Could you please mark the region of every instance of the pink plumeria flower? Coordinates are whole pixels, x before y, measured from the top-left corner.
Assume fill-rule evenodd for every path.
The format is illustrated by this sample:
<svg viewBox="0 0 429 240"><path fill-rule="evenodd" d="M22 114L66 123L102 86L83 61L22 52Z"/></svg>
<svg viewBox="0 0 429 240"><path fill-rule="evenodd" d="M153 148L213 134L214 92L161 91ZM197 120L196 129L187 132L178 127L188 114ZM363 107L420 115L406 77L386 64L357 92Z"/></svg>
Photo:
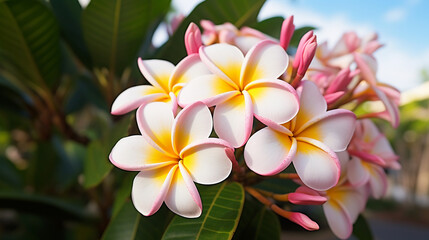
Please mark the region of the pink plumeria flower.
<svg viewBox="0 0 429 240"><path fill-rule="evenodd" d="M122 92L115 100L112 105L111 113L115 115L120 115L131 111L146 103L157 101L158 102L164 102L169 104L175 114L177 110L177 95L185 84L193 78L202 75L210 73L203 63L201 61L198 55L193 54L180 61L176 67L171 63L167 61L154 59L152 60L146 60L138 59L138 65L142 74L152 86L148 85L140 85L129 88Z"/></svg>
<svg viewBox="0 0 429 240"><path fill-rule="evenodd" d="M194 218L200 216L202 209L201 199L194 182L201 184L216 184L227 178L231 171L234 158L233 149L228 143L220 139L209 138L212 128L212 118L209 110L202 102L197 102L185 108L175 118L168 103L154 102L143 106L138 109L136 117L139 129L142 135L136 135L123 138L116 143L110 155L110 161L119 168L130 171L141 171L134 179L132 190L132 200L137 210L146 216L154 214L164 202L170 210L183 217Z"/></svg>
<svg viewBox="0 0 429 240"><path fill-rule="evenodd" d="M394 152L385 136L381 133L372 121L368 119L364 119L357 122L355 133L349 146L348 151L352 156L352 158L348 164L348 169L347 174L349 182L353 185L360 186L368 184L370 188L372 196L375 198L379 198L385 195L387 188L387 178L383 168L386 167L395 169L399 169L398 157Z"/></svg>
<svg viewBox="0 0 429 240"><path fill-rule="evenodd" d="M293 69L296 73L296 75L292 83L293 86L298 86L300 81L304 76L314 57L316 51L317 45L316 35L313 35L313 31L310 31L304 35L301 39L298 46L294 61L293 62Z"/></svg>
<svg viewBox="0 0 429 240"><path fill-rule="evenodd" d="M332 187L337 183L340 176L340 166L335 152L344 151L348 145L353 133L356 116L352 112L344 109L338 109L327 111L327 107L326 102L321 94L315 84L309 81L303 81L299 92L300 98L300 109L296 117L289 122L280 125L269 121L262 122L269 126L262 129L250 137L244 149L244 158L247 165L252 171L262 175L272 175L281 172L293 162L296 171L302 182L309 187L319 191L328 189Z"/></svg>
<svg viewBox="0 0 429 240"><path fill-rule="evenodd" d="M239 147L245 144L250 135L254 116L259 119L269 119L275 122L282 123L290 120L295 116L299 109L297 92L287 83L277 78L286 70L289 58L281 46L266 39L254 46L245 57L237 47L227 44L217 44L200 48L200 58L214 74L202 76L191 80L182 90L178 97L179 106L185 106L197 101L202 101L210 107L216 105L214 112L214 128L219 137L226 140L235 147Z"/></svg>
<svg viewBox="0 0 429 240"><path fill-rule="evenodd" d="M278 41L273 38L257 30L248 27L244 27L239 30L231 23L225 23L221 25L214 25L214 23L208 20L202 20L200 24L204 30L202 36L202 40L205 46L210 45L217 43L225 43L233 45L237 47L245 54L256 44L262 40L267 40Z"/></svg>
<svg viewBox="0 0 429 240"><path fill-rule="evenodd" d="M357 187L352 186L342 179L338 185L328 190L323 194L328 199L326 203L322 205L326 219L331 230L338 238L343 239L349 238L353 230L353 225L360 213L364 210L368 197L367 192L363 186Z"/></svg>

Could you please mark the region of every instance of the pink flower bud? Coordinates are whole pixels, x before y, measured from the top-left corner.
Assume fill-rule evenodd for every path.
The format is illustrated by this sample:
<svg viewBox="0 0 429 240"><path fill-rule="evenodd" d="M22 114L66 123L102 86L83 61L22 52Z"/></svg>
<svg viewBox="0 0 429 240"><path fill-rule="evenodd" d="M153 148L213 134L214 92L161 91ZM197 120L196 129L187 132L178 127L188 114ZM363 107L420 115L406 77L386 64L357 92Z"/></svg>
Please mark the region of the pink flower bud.
<svg viewBox="0 0 429 240"><path fill-rule="evenodd" d="M280 35L280 45L286 50L288 47L293 34L295 29L295 27L293 23L293 15L291 15L283 21L283 22Z"/></svg>
<svg viewBox="0 0 429 240"><path fill-rule="evenodd" d="M187 29L185 35L185 45L188 55L195 54L193 53L198 53L199 48L202 46L201 35L201 34L200 30L196 24L192 23L191 22Z"/></svg>

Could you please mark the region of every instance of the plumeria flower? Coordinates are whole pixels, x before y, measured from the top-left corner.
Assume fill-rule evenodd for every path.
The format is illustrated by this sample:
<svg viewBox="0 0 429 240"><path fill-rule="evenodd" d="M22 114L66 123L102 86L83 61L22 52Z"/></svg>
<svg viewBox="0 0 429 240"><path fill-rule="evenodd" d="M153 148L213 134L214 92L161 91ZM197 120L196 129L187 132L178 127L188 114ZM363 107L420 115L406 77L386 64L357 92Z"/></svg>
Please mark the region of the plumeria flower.
<svg viewBox="0 0 429 240"><path fill-rule="evenodd" d="M320 193L328 199L326 203L322 205L326 219L331 230L338 238L343 239L349 238L353 230L353 225L359 215L364 209L368 198L366 190L364 186L356 187L351 185L342 178L337 185L323 193Z"/></svg>
<svg viewBox="0 0 429 240"><path fill-rule="evenodd" d="M177 95L185 84L191 79L201 75L208 74L209 71L201 61L198 55L194 54L188 56L178 63L176 67L171 63L167 61L154 59L152 60L146 60L138 59L138 65L142 74L152 86L148 85L140 85L129 88L122 92L115 100L112 105L111 113L115 115L120 115L131 111L146 103L157 101L158 102L164 102L169 104L175 114L177 110Z"/></svg>
<svg viewBox="0 0 429 240"><path fill-rule="evenodd" d="M178 97L179 105L183 107L197 101L202 101L210 107L216 105L213 118L215 130L219 137L226 140L235 147L239 147L245 144L250 135L254 116L260 120L265 119L279 123L287 122L295 116L299 109L297 92L287 83L277 78L286 70L289 58L281 46L266 39L254 46L245 57L237 47L227 44L217 44L200 48L200 58L214 74L202 76L191 80L182 90Z"/></svg>
<svg viewBox="0 0 429 240"><path fill-rule="evenodd" d="M133 182L132 191L132 200L137 210L146 216L154 214L164 202L170 210L183 217L194 218L200 216L202 209L201 199L194 182L201 184L213 184L218 183L227 178L231 171L234 158L233 149L228 143L220 139L209 138L212 128L212 120L210 111L201 101L190 105L181 111L175 119L168 103L154 102L143 106L138 109L136 117L139 129L142 135L136 135L123 138L116 143L110 155L110 161L119 168L130 171L139 171Z"/></svg>
<svg viewBox="0 0 429 240"><path fill-rule="evenodd" d="M271 37L255 29L248 27L243 27L239 30L231 23L225 23L221 25L216 25L212 22L208 20L202 20L200 23L204 30L202 36L202 40L205 45L211 45L217 43L225 43L233 45L237 47L245 54L256 44L262 40L267 40L278 41Z"/></svg>
<svg viewBox="0 0 429 240"><path fill-rule="evenodd" d="M348 152L352 155L352 159L348 164L348 179L351 184L357 186L368 184L370 188L372 196L375 198L379 198L385 195L387 188L387 178L383 168L386 167L395 169L399 169L398 157L394 152L385 136L380 133L378 129L372 121L368 119L358 120L356 127L356 130L349 147Z"/></svg>
<svg viewBox="0 0 429 240"><path fill-rule="evenodd" d="M344 109L338 109L327 111L327 107L326 102L321 94L315 84L309 81L303 81L299 90L300 104L300 109L296 117L289 122L281 124L267 121L264 122L268 127L262 129L251 136L244 150L244 158L248 167L255 172L262 175L274 175L284 170L292 161L299 177L305 185L316 190L326 190L332 187L337 183L340 176L340 167L337 156L334 152L344 151L348 145L353 133L356 116L352 112Z"/></svg>

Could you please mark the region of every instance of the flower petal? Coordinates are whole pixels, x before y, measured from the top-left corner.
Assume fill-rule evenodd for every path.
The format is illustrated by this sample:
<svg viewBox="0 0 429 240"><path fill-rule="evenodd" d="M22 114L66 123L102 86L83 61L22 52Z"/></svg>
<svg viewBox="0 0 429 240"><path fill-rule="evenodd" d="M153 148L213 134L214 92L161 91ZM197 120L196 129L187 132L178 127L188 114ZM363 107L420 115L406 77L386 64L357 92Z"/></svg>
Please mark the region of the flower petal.
<svg viewBox="0 0 429 240"><path fill-rule="evenodd" d="M292 119L297 113L299 109L299 98L292 86L285 82L280 80L274 80L265 79L261 80L255 81L245 87L252 99L254 113L256 117L264 122L263 119L268 119L278 123L283 123Z"/></svg>
<svg viewBox="0 0 429 240"><path fill-rule="evenodd" d="M188 56L179 62L173 72L170 79L169 84L169 89L173 91L177 95L183 86L191 80L199 76L206 75L211 73L204 63L200 59L199 54L193 54Z"/></svg>
<svg viewBox="0 0 429 240"><path fill-rule="evenodd" d="M178 98L178 102L181 107L184 107L197 101L201 101L205 103L209 107L216 105L239 93L236 89L232 87L222 79L215 75L203 75L192 80L186 85L183 88L179 94Z"/></svg>
<svg viewBox="0 0 429 240"><path fill-rule="evenodd" d="M247 166L253 171L261 175L273 175L282 171L287 167L288 167L294 155L297 147L296 140L282 133L273 130L269 128L263 128L250 137L244 149L244 158Z"/></svg>
<svg viewBox="0 0 429 240"><path fill-rule="evenodd" d="M218 44L214 44L206 47L201 47L199 53L201 59L209 68L212 72L222 78L232 86L238 88L239 85L240 73L244 58L243 53L235 46L223 43Z"/></svg>
<svg viewBox="0 0 429 240"><path fill-rule="evenodd" d="M178 156L174 154L172 143L171 140L171 135L174 117L171 107L168 104L159 102L153 102L139 108L136 115L137 123L140 131L145 139L155 147L161 149L172 156Z"/></svg>
<svg viewBox="0 0 429 240"><path fill-rule="evenodd" d="M372 196L376 199L378 199L382 197L386 194L388 185L387 182L387 178L385 173L382 167L374 165L370 170L370 174L371 176L369 182L371 190Z"/></svg>
<svg viewBox="0 0 429 240"><path fill-rule="evenodd" d="M148 82L154 86L160 89L164 90L165 94L170 92L169 87L169 80L172 73L175 67L172 63L168 62L169 61L155 59L149 60L142 60L140 57L138 60L138 65L141 72Z"/></svg>
<svg viewBox="0 0 429 240"><path fill-rule="evenodd" d="M131 111L137 108L145 103L154 101L165 98L167 97L164 92L152 86L144 85L136 86L129 88L125 90L120 94L118 96L113 103L111 110L111 114L116 115L121 115Z"/></svg>
<svg viewBox="0 0 429 240"><path fill-rule="evenodd" d="M233 148L228 143L220 139L211 138L190 146L181 153L183 161L182 162L191 176L194 182L201 184L215 184L220 182L228 177L232 169L232 160L228 156L225 150Z"/></svg>
<svg viewBox="0 0 429 240"><path fill-rule="evenodd" d="M140 171L144 169L149 169L158 168L178 161L155 148L147 142L145 138L139 135L131 136L125 137L119 140L113 148L109 156L110 160L115 166L124 170L133 171Z"/></svg>
<svg viewBox="0 0 429 240"><path fill-rule="evenodd" d="M328 224L332 231L338 238L343 239L347 239L351 235L353 228L352 224L353 224L350 218L338 204L336 201L329 201L323 205L323 208Z"/></svg>
<svg viewBox="0 0 429 240"><path fill-rule="evenodd" d="M256 45L251 48L244 58L243 67L241 71L240 82L240 86L245 86L253 81L261 79L276 79L284 73L288 66L289 58L284 49L278 44L270 40L265 40L260 42Z"/></svg>
<svg viewBox="0 0 429 240"><path fill-rule="evenodd" d="M211 113L207 106L201 102L195 102L185 108L179 113L174 122L172 129L172 136L173 148L177 155L179 154L183 148L195 141L200 141L209 137L212 131L213 126Z"/></svg>
<svg viewBox="0 0 429 240"><path fill-rule="evenodd" d="M202 205L200 197L198 191L196 187L184 166L179 161L179 171L176 171L166 197L165 202L168 208L175 213L183 217L190 218L195 218L200 216L202 212Z"/></svg>
<svg viewBox="0 0 429 240"><path fill-rule="evenodd" d="M361 186L365 184L369 181L370 177L369 173L363 165L360 159L355 157L352 157L348 164L347 175L347 177L350 183L354 186Z"/></svg>
<svg viewBox="0 0 429 240"><path fill-rule="evenodd" d="M173 177L177 169L177 165L172 165L166 166L162 168L141 172L135 177L133 182L131 195L133 203L136 209L145 216L149 216L155 213L161 206L163 202L166 197Z"/></svg>
<svg viewBox="0 0 429 240"><path fill-rule="evenodd" d="M243 94L238 95L222 103L217 105L215 109L213 118L214 122L214 128L219 138L223 139L230 143L235 148L239 147L245 144L250 135L252 127L253 119L253 114L252 103L249 94L245 91L243 91Z"/></svg>
<svg viewBox="0 0 429 240"><path fill-rule="evenodd" d="M296 122L295 129L298 130L307 122L312 119L320 115L325 113L327 109L327 105L324 98L317 87L313 82L307 81L302 81L299 93L300 103L300 108L298 113L296 117Z"/></svg>
<svg viewBox="0 0 429 240"><path fill-rule="evenodd" d="M315 140L306 138L297 138L297 152L293 160L294 166L299 176L304 184L313 189L320 191L326 190L336 185L340 176L340 167L339 162L335 153L331 151L328 147Z"/></svg>
<svg viewBox="0 0 429 240"><path fill-rule="evenodd" d="M335 109L327 112L312 119L312 120L301 126L299 130L295 132L295 135L302 137L306 137L314 139L324 143L326 145L332 150L337 152L340 151L344 151L347 147L353 135L355 127L356 117L354 113L348 110L342 109Z"/></svg>

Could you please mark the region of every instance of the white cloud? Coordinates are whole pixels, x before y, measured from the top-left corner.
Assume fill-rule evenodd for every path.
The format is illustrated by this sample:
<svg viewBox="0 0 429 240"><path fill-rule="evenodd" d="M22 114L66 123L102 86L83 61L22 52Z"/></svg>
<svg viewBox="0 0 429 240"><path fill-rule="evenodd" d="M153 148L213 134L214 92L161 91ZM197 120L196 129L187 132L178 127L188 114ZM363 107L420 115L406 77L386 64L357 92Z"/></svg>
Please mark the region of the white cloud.
<svg viewBox="0 0 429 240"><path fill-rule="evenodd" d="M297 27L301 27L307 25L311 25L318 28L315 32L319 42L328 41L329 46L333 46L343 33L349 31L353 31L357 32L359 36L364 37L374 32L378 32L381 39L380 41L386 45L375 53L378 63L378 69L377 76L380 81L387 83L401 90L406 90L416 86L420 83L421 78L420 73L422 68L429 66L429 48L417 55L412 55L406 46L399 44L399 39L382 33L383 29L376 29L372 26L365 23L353 21L345 14L327 15L300 7L298 3L294 4L289 2L271 1L267 2L260 14L260 19L263 19L274 16L283 16L294 15L294 22ZM419 3L415 0L411 0L410 5Z"/></svg>
<svg viewBox="0 0 429 240"><path fill-rule="evenodd" d="M397 7L399 8L394 8L389 10L385 13L383 18L385 22L391 23L398 22L404 20L408 14L408 11L404 8Z"/></svg>

